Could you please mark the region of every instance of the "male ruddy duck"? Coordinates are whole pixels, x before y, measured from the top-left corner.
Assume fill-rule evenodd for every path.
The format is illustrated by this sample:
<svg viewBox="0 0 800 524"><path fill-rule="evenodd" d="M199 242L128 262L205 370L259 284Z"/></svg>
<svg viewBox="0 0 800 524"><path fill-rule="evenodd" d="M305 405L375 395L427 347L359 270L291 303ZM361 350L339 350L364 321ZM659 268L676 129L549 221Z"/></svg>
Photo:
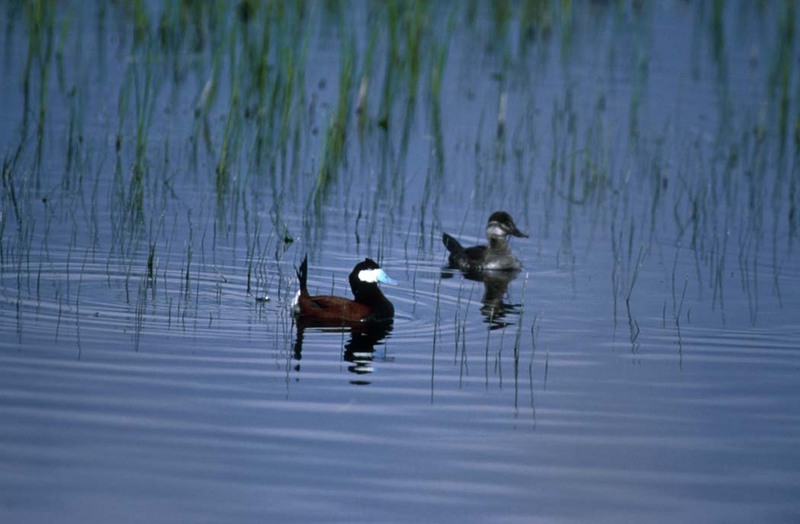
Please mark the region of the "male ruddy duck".
<svg viewBox="0 0 800 524"><path fill-rule="evenodd" d="M360 322L383 321L391 320L394 315L394 306L383 294L378 286L378 282L395 285L396 281L390 278L377 263L368 258L356 265L348 277L354 300L335 296L310 296L307 289L307 255L297 271L300 288L292 303L292 309L299 319L313 324L340 325Z"/></svg>
<svg viewBox="0 0 800 524"><path fill-rule="evenodd" d="M486 236L489 242L489 246L481 245L464 248L455 238L444 232L442 237L444 245L450 253L449 258L449 266L457 268L466 273L477 273L493 270L517 270L521 269L521 263L513 255L508 245L508 235L526 238L529 236L520 231L509 214L503 211L496 211L489 217L486 228Z"/></svg>

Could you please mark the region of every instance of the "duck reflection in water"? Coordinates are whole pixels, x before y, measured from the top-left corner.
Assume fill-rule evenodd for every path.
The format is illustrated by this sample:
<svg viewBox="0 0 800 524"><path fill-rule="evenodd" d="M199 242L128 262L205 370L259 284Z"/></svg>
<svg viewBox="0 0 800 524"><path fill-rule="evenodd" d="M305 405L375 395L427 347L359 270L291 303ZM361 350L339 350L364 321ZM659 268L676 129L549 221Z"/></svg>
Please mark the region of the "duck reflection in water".
<svg viewBox="0 0 800 524"><path fill-rule="evenodd" d="M510 270L508 271L500 271L466 272L462 273L466 279L483 283L484 287L480 310L491 330L501 329L513 324L509 319L509 315L519 316L521 304L505 302L509 285L519 274L520 270ZM445 267L441 274L442 279L452 278L455 274L453 268Z"/></svg>
<svg viewBox="0 0 800 524"><path fill-rule="evenodd" d="M509 283L517 277L520 271L518 270L512 270L510 271L489 271L482 273L481 277L484 284L484 293L482 299L481 313L485 316L486 322L490 324L490 329L497 329L504 328L513 323L506 320L507 315L519 315L520 311L520 304L510 303L503 301L507 294Z"/></svg>
<svg viewBox="0 0 800 524"><path fill-rule="evenodd" d="M365 377L374 371L373 362L379 359L386 361L391 359L385 355L376 355L376 348L385 344L385 340L393 330L393 321L352 324L348 326L336 325L321 325L319 321L309 321L302 319L297 320L297 334L293 350L294 370L299 372L306 329L310 329L316 332L321 332L333 334L349 334L349 340L344 344L342 356L343 360L349 363L347 367L348 371L361 377L353 378L350 383L356 385L366 385L372 382Z"/></svg>
<svg viewBox="0 0 800 524"><path fill-rule="evenodd" d="M479 245L465 248L451 235L443 233L442 240L449 253L447 269L459 269L467 279L484 282L484 290L481 311L490 325L490 329L498 329L506 327L510 323L503 320L507 314L519 314L519 304L508 304L503 301L508 289L509 283L515 279L523 266L512 253L508 243L510 236L528 238L527 234L519 230L510 215L504 211L497 211L490 215L485 229L488 245ZM442 278L452 278L452 272L442 272Z"/></svg>

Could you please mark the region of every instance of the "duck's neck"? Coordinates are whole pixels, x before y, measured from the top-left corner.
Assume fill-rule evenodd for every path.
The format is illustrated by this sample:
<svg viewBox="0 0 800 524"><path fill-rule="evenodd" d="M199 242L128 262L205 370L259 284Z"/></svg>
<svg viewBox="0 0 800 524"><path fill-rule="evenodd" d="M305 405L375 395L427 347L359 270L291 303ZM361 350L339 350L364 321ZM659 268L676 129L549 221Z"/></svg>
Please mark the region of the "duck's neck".
<svg viewBox="0 0 800 524"><path fill-rule="evenodd" d="M394 309L390 301L387 299L378 286L369 286L358 290L353 289L355 301L367 305L371 307L373 311L373 316L380 319L393 317Z"/></svg>
<svg viewBox="0 0 800 524"><path fill-rule="evenodd" d="M508 241L507 237L499 237L494 236L488 237L489 245L489 249L494 252L509 252Z"/></svg>
<svg viewBox="0 0 800 524"><path fill-rule="evenodd" d="M376 306L384 303L388 301L378 286L374 285L375 286L368 286L352 290L356 301L368 305Z"/></svg>

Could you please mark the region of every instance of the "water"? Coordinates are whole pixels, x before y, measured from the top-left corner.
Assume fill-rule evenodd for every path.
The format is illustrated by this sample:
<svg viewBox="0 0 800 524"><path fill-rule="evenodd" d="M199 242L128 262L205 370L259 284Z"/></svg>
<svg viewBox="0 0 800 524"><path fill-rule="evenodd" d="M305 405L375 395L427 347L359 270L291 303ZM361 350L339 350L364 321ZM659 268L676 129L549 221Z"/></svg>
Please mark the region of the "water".
<svg viewBox="0 0 800 524"><path fill-rule="evenodd" d="M797 117L796 8L790 3L685 4L552 6L535 15L531 4L414 4L397 8L374 4L244 7L53 5L4 7L0 141L4 160L0 268L0 513L3 521L466 521L796 521L800 515L799 302L797 144L792 126ZM294 269L308 253L311 292L347 295L346 274L365 256L377 259L400 286L384 288L397 313L392 327L380 330L297 329L287 307L297 288ZM444 230L466 243L480 242L490 212L506 209L530 238L511 241L525 268L510 281L476 282L445 268Z"/></svg>

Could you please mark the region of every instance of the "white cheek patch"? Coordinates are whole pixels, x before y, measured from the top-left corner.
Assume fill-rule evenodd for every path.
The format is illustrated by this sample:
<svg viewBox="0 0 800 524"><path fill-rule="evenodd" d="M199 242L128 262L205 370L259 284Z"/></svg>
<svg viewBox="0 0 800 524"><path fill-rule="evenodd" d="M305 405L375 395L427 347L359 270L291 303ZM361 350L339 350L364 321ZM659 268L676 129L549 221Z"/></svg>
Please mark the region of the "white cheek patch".
<svg viewBox="0 0 800 524"><path fill-rule="evenodd" d="M490 223L487 228L487 234L493 236L505 236L509 233L504 229L497 223Z"/></svg>
<svg viewBox="0 0 800 524"><path fill-rule="evenodd" d="M366 283L375 283L380 282L391 285L396 285L397 283L394 279L390 278L382 269L378 268L376 269L363 270L358 273L358 279Z"/></svg>
<svg viewBox="0 0 800 524"><path fill-rule="evenodd" d="M358 274L358 279L363 282L373 283L377 282L377 272L376 268L371 270L361 270Z"/></svg>

